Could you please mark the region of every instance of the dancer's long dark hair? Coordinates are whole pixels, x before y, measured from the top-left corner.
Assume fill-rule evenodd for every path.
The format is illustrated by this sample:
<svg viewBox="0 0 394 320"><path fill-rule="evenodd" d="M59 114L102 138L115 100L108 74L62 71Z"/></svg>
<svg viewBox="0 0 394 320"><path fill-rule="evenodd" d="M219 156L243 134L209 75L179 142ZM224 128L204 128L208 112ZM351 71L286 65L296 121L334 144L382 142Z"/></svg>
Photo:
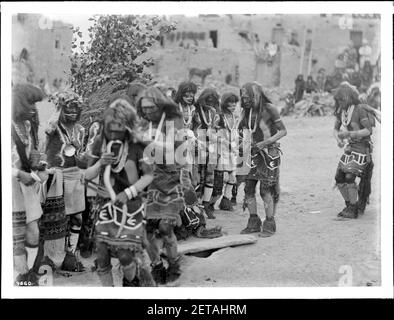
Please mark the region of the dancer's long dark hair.
<svg viewBox="0 0 394 320"><path fill-rule="evenodd" d="M340 106L338 102L338 97L343 97L347 102L347 106L354 105L358 105L360 104L359 95L357 89L351 85L347 82L342 82L336 90L335 88L334 97L335 105L334 116L339 117L341 113Z"/></svg>
<svg viewBox="0 0 394 320"><path fill-rule="evenodd" d="M197 90L197 86L193 82L185 81L181 83L180 84L176 93L174 100L177 104L182 103L182 98L185 93L189 91L190 91L194 94L196 94ZM195 99L194 98L192 104L196 103L195 102Z"/></svg>
<svg viewBox="0 0 394 320"><path fill-rule="evenodd" d="M44 94L41 89L30 84L16 84L12 89L12 120L17 123L23 120L25 114L31 110L35 110L35 114L30 120L32 133L33 143L34 148L37 149L38 147L38 130L39 124L38 111L35 105L35 103L43 100Z"/></svg>
<svg viewBox="0 0 394 320"><path fill-rule="evenodd" d="M212 98L214 102L214 106L212 111L219 113L219 95L215 90L211 88L206 88L208 89L204 89L198 98L196 104L196 110L198 113L200 117L201 121L203 120L202 109L206 109L207 107L207 102L208 98ZM207 124L203 123L202 123L202 127L206 129Z"/></svg>
<svg viewBox="0 0 394 320"><path fill-rule="evenodd" d="M253 104L252 108L247 109L243 107L241 98L241 106L244 110L244 115L240 122L240 126L246 126L248 119L250 113L253 109L258 112L258 117L257 121L259 122L261 119L263 111L267 104L272 104L271 100L267 97L262 88L258 83L245 83L240 91L240 95L242 98L242 89L245 89L249 96L253 100Z"/></svg>
<svg viewBox="0 0 394 320"><path fill-rule="evenodd" d="M142 110L141 103L142 99L145 98L151 99L156 106L161 110L165 112L167 120L178 118L182 116L175 102L171 99L164 95L158 88L154 87L149 87L141 93L137 101L137 112L140 117L145 118Z"/></svg>

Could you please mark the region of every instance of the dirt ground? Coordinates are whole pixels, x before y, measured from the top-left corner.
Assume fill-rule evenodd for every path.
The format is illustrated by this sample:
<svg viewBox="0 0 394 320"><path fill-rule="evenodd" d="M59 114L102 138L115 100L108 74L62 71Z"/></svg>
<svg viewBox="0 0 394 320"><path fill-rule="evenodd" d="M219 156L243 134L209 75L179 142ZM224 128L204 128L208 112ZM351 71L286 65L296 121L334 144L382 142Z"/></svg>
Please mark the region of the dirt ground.
<svg viewBox="0 0 394 320"><path fill-rule="evenodd" d="M190 256L184 256L182 260L182 274L176 285L182 287L228 287L232 286L251 287L281 286L314 287L338 286L344 271L352 273L352 286L379 286L381 281L380 268L380 166L379 123L374 132L374 162L373 187L370 203L363 216L358 219L349 221L335 221L336 215L345 206L338 190L333 190L335 170L342 150L337 147L332 134L334 120L332 116L316 118L283 118L289 134L280 141L283 152L281 171L281 185L282 191L277 214L277 233L271 238L261 238L254 244L222 249L205 258ZM238 204L235 211L231 213L216 210L217 220L208 220L208 226L221 225L226 234L238 234L246 225L248 216L242 213L243 187L238 195ZM94 259L82 260L89 271L83 274L67 278L56 274L53 285L58 286L100 286L97 275L90 271ZM258 207L259 215L264 218L263 202L258 198Z"/></svg>

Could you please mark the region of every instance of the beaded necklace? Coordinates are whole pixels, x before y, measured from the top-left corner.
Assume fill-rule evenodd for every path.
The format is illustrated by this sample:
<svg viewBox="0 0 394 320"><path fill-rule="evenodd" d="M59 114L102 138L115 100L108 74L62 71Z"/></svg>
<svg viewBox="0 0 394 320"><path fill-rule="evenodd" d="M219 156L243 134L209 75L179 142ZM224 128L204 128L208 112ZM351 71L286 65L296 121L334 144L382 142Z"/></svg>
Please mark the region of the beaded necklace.
<svg viewBox="0 0 394 320"><path fill-rule="evenodd" d="M183 122L185 127L189 127L192 121L192 113L190 105L187 105L187 119L185 120L183 109L183 108L181 104L179 104L180 110L183 115Z"/></svg>
<svg viewBox="0 0 394 320"><path fill-rule="evenodd" d="M350 123L351 122L352 114L354 110L354 105L352 105L346 110L342 110L341 117L341 119L342 125L347 127Z"/></svg>
<svg viewBox="0 0 394 320"><path fill-rule="evenodd" d="M225 124L228 129L232 131L233 130L237 128L237 123L235 117L233 113L231 113L233 121L233 125L231 127L230 125L224 112L223 115L223 116Z"/></svg>
<svg viewBox="0 0 394 320"><path fill-rule="evenodd" d="M253 134L256 131L257 127L257 118L258 118L256 115L254 126L254 127L253 129L251 125L252 119L251 121L252 117L253 109L251 109L249 115L248 126L248 130L249 128L252 132Z"/></svg>
<svg viewBox="0 0 394 320"><path fill-rule="evenodd" d="M201 113L203 120L207 127L211 126L212 122L212 116L210 110L208 110L209 122L207 121L204 110L203 109L202 107L201 109Z"/></svg>
<svg viewBox="0 0 394 320"><path fill-rule="evenodd" d="M117 173L119 173L124 167L128 154L128 149L129 145L126 141L126 143L121 143L121 151L119 152L117 161L117 165L114 169L111 165L111 171Z"/></svg>

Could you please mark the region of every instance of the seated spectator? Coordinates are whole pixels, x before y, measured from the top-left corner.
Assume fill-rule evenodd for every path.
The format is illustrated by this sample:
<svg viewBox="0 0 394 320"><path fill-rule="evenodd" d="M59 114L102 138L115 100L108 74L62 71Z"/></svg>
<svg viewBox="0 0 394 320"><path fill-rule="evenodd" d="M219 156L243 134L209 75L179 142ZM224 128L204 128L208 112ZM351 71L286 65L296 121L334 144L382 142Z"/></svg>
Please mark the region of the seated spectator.
<svg viewBox="0 0 394 320"><path fill-rule="evenodd" d="M305 88L305 81L302 74L301 74L299 75L298 75L295 81L295 90L294 94L295 102L296 103L302 100Z"/></svg>
<svg viewBox="0 0 394 320"><path fill-rule="evenodd" d="M324 92L332 92L330 91L334 88L333 85L333 77L331 76L327 76L326 79L324 86Z"/></svg>
<svg viewBox="0 0 394 320"><path fill-rule="evenodd" d="M306 82L305 87L305 92L309 94L313 92L317 92L317 83L314 81L312 76L310 75L309 75Z"/></svg>
<svg viewBox="0 0 394 320"><path fill-rule="evenodd" d="M303 114L304 117L309 116L323 116L325 113L324 108L324 104L322 104L319 100L319 98L316 94L314 97L313 95L312 101L309 103L307 108Z"/></svg>

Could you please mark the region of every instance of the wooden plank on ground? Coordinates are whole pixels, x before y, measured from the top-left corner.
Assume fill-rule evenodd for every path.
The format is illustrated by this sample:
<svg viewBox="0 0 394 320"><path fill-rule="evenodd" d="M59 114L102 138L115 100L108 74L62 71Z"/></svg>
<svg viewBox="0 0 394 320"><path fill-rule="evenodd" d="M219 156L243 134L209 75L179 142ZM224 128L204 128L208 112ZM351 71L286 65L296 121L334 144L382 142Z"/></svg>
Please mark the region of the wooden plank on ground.
<svg viewBox="0 0 394 320"><path fill-rule="evenodd" d="M189 241L179 242L178 245L178 254L186 254L200 252L208 250L217 249L228 247L250 244L257 242L258 237L251 235L243 235L231 235L223 236L218 238L210 239L202 239L200 238Z"/></svg>

